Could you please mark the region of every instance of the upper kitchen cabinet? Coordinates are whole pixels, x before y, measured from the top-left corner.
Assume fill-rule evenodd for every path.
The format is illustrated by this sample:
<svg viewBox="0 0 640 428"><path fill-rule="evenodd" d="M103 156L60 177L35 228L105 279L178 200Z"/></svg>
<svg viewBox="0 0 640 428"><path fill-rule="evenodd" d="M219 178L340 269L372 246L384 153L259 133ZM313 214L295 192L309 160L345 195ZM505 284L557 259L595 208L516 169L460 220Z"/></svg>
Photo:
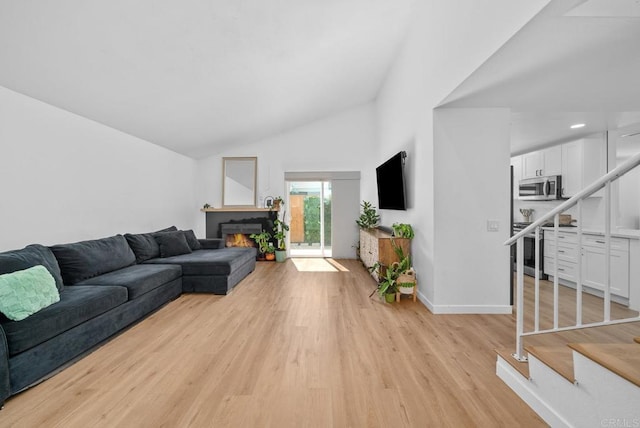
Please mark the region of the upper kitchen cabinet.
<svg viewBox="0 0 640 428"><path fill-rule="evenodd" d="M561 145L562 173L562 196L566 198L571 197L606 173L606 146L601 138L586 138L567 143ZM593 196L602 196L602 191L593 194Z"/></svg>
<svg viewBox="0 0 640 428"><path fill-rule="evenodd" d="M515 199L519 199L519 182L522 178L522 160L523 156L515 156L511 158L511 165L513 168L513 196Z"/></svg>
<svg viewBox="0 0 640 428"><path fill-rule="evenodd" d="M549 148L529 153L522 155L522 179L539 177L543 176L560 175L562 172L562 150L560 146L554 146Z"/></svg>

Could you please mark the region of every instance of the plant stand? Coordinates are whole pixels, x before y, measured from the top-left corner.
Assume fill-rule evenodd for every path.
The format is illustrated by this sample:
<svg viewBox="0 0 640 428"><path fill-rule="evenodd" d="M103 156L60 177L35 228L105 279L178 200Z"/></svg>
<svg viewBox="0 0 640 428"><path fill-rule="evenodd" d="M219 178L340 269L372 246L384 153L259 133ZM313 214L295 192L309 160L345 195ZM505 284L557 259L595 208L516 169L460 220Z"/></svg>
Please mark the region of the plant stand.
<svg viewBox="0 0 640 428"><path fill-rule="evenodd" d="M413 284L413 287L408 287L398 286L398 290L396 293L396 301L399 302L402 295L413 295L413 302L416 302L417 296L417 285L416 274L414 270L410 269L405 273L401 275L398 279L398 284Z"/></svg>

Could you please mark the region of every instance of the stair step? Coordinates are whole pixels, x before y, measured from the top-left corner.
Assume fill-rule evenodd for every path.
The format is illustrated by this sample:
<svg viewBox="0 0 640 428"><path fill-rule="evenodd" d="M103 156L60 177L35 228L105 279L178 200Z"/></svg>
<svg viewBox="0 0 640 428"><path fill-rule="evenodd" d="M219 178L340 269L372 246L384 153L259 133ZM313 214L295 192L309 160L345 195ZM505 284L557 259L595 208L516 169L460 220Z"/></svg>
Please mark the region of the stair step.
<svg viewBox="0 0 640 428"><path fill-rule="evenodd" d="M570 382L574 383L575 379L573 367L573 354L571 349L566 346L529 346L525 348L527 352L535 357Z"/></svg>
<svg viewBox="0 0 640 428"><path fill-rule="evenodd" d="M513 349L507 349L503 348L501 349L495 349L496 353L506 361L527 379L529 379L529 366L526 361L522 362L516 360L513 356Z"/></svg>
<svg viewBox="0 0 640 428"><path fill-rule="evenodd" d="M640 337L635 337L634 340L635 342L640 343Z"/></svg>
<svg viewBox="0 0 640 428"><path fill-rule="evenodd" d="M636 343L614 344L584 343L571 343L567 346L578 352L632 383L640 387L640 346ZM638 337L634 339L638 342Z"/></svg>

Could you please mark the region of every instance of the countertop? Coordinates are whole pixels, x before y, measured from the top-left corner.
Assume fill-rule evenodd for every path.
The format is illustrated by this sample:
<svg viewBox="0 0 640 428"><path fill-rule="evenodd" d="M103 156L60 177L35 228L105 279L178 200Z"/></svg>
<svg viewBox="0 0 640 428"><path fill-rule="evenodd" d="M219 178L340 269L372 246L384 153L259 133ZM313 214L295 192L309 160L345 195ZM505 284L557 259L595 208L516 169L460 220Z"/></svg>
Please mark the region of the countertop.
<svg viewBox="0 0 640 428"><path fill-rule="evenodd" d="M640 239L640 230L628 229L612 229L611 234L612 237L617 237L631 239ZM582 231L583 234L598 235L604 236L604 230L584 229ZM577 233L577 227L559 227L559 232ZM552 227L542 227L544 230L553 232L554 228Z"/></svg>

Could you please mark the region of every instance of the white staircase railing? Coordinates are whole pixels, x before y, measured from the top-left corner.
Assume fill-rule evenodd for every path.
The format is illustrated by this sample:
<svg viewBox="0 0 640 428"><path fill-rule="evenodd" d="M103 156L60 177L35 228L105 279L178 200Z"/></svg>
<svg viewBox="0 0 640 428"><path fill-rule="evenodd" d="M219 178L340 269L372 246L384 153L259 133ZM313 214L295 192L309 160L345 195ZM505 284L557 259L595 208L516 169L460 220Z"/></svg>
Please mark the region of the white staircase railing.
<svg viewBox="0 0 640 428"><path fill-rule="evenodd" d="M543 216L505 242L509 246L516 244L516 316L516 351L512 356L521 361L525 361L523 338L530 335L626 322L640 319L636 317L616 320L611 320L610 306L611 296L611 183L619 178L640 164L640 153L632 157ZM576 325L565 327L559 327L558 243L559 219L561 213L577 205L578 218L582 219L582 206L583 200L602 189L604 188L605 215L604 234L605 256L605 276L603 321L583 324L582 319L582 262L581 257L577 257L576 306ZM539 242L540 227L552 219L554 223L554 233L556 245L553 279L553 328L540 331L540 313ZM535 247L534 308L534 326L532 331L524 332L524 236L535 230ZM578 249L582 244L582 225L579 221L576 229L577 235Z"/></svg>

